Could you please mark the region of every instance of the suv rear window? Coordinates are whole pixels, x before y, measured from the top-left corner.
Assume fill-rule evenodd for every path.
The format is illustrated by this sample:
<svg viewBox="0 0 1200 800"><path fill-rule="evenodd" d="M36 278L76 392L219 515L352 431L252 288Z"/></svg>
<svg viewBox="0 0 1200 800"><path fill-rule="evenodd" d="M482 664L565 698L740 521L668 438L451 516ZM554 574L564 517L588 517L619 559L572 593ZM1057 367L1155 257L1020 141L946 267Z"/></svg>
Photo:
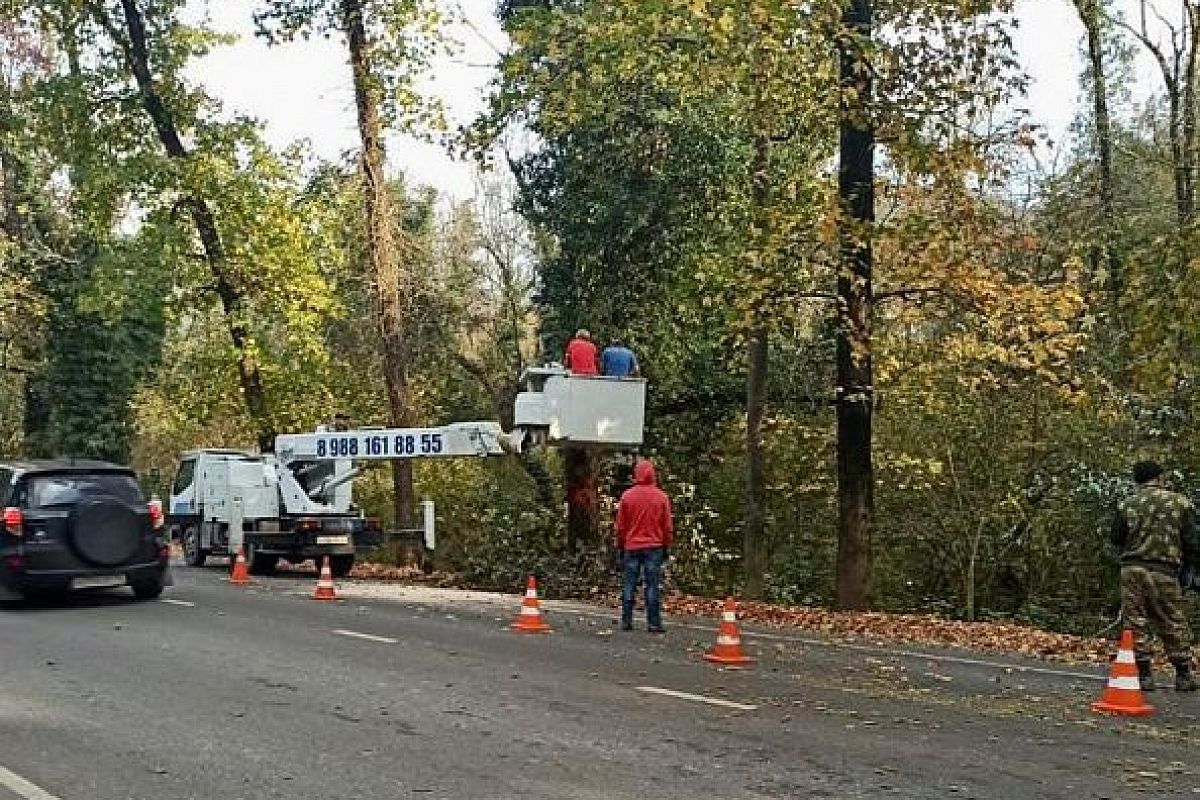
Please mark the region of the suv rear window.
<svg viewBox="0 0 1200 800"><path fill-rule="evenodd" d="M34 475L27 479L28 507L41 507L74 504L85 498L101 496L112 496L131 503L140 503L144 499L140 488L134 476L121 473L96 473L92 474L60 474Z"/></svg>

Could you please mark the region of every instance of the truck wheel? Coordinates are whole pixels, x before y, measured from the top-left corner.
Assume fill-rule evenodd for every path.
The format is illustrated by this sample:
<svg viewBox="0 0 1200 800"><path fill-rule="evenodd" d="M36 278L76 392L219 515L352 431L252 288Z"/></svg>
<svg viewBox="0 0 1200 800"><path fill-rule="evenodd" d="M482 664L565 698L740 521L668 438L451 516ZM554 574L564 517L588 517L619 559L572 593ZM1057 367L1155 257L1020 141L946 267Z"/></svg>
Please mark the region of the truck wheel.
<svg viewBox="0 0 1200 800"><path fill-rule="evenodd" d="M208 554L201 547L199 529L194 525L189 525L184 528L182 536L185 562L189 567L203 567Z"/></svg>
<svg viewBox="0 0 1200 800"><path fill-rule="evenodd" d="M354 564L355 557L352 553L351 555L330 555L330 568L333 576L339 578L345 578L351 571Z"/></svg>
<svg viewBox="0 0 1200 800"><path fill-rule="evenodd" d="M246 547L248 564L250 573L256 575L264 575L271 574L275 571L280 557L273 555L265 554L261 552L259 547L253 544L247 544Z"/></svg>

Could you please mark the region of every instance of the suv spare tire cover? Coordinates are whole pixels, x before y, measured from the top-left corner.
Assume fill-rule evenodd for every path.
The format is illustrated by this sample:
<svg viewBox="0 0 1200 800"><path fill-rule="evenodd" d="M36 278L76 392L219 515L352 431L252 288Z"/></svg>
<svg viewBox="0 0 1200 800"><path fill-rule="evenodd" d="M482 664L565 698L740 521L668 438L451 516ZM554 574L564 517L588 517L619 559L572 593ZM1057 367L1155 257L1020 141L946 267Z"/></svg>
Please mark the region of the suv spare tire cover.
<svg viewBox="0 0 1200 800"><path fill-rule="evenodd" d="M76 507L71 516L71 540L74 548L82 559L99 566L115 566L127 563L136 555L141 542L141 522L137 514L129 505L115 497L97 497L83 500Z"/></svg>

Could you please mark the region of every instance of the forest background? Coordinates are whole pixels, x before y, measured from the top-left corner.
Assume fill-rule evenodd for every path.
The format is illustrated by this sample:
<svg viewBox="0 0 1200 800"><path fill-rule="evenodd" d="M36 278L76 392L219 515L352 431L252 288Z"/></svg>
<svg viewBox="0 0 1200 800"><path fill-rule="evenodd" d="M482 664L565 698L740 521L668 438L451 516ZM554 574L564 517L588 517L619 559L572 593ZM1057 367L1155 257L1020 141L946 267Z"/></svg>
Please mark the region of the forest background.
<svg viewBox="0 0 1200 800"><path fill-rule="evenodd" d="M675 502L678 536L671 579L681 589L790 603L933 611L962 618L1006 617L1066 630L1098 630L1115 610L1116 574L1104 530L1134 457L1162 458L1184 491L1200 490L1200 449L1194 432L1200 345L1195 325L1200 5L1189 0L1036 0L1066 9L1081 53L1079 76L1057 77L1074 122L1059 132L1023 109L1033 61L1015 48L1019 10L1005 0L507 0L484 27L477 9L425 0L263 0L233 4L264 55L336 51L345 76L347 150L335 156L270 134L266 125L210 95L203 66L233 43L204 4L182 0L0 0L0 441L8 454L94 456L132 463L151 486L165 493L181 452L198 446L265 446L276 432L307 430L344 411L358 424L432 424L475 419L508 421L521 369L558 356L576 326L627 339L650 384L646 446ZM368 512L403 525L415 499L432 498L439 508L439 568L474 586L509 587L534 570L561 591L609 581L611 514L625 466L612 455L566 450L493 461L437 461L370 475L355 487ZM441 73L485 70L486 98L469 120L457 117L436 90ZM438 185L438 170L395 167L432 151L458 155L451 190Z"/></svg>

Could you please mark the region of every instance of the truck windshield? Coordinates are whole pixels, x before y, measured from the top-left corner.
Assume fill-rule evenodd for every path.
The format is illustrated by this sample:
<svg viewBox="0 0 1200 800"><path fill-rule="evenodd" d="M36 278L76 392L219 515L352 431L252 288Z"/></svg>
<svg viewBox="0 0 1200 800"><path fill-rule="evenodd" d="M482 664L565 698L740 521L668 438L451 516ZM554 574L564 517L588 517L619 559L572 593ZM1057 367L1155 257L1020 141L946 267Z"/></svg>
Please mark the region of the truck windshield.
<svg viewBox="0 0 1200 800"><path fill-rule="evenodd" d="M28 503L30 507L41 507L72 504L87 498L102 496L114 497L130 503L138 503L144 501L141 489L132 475L117 473L93 473L89 474L54 474L33 476L28 483Z"/></svg>
<svg viewBox="0 0 1200 800"><path fill-rule="evenodd" d="M181 464L172 488L172 493L176 495L181 494L193 484L196 464L195 460L185 460Z"/></svg>
<svg viewBox="0 0 1200 800"><path fill-rule="evenodd" d="M331 461L324 461L306 462L297 462L292 465L293 472L301 486L309 496L313 497L327 480L335 475L336 469L335 463Z"/></svg>

